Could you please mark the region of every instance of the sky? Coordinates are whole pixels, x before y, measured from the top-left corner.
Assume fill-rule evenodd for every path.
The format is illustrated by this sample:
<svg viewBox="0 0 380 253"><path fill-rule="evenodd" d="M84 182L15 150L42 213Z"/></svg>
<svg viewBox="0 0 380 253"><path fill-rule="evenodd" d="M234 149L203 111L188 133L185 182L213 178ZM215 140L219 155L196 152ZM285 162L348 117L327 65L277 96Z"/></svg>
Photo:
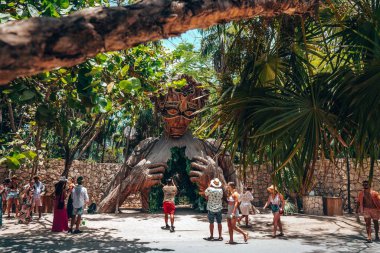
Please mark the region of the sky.
<svg viewBox="0 0 380 253"><path fill-rule="evenodd" d="M201 35L196 28L195 30L190 30L180 35L180 36L162 40L165 47L171 50L174 50L180 43L185 42L193 44L195 48L195 50L199 50L200 48Z"/></svg>

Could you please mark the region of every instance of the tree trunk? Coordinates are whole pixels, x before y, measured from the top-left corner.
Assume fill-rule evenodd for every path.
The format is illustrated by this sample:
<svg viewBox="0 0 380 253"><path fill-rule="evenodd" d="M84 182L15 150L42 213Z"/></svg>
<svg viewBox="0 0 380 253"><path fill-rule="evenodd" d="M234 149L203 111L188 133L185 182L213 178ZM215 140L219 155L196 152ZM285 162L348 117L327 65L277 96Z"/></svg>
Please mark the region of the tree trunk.
<svg viewBox="0 0 380 253"><path fill-rule="evenodd" d="M129 6L106 8L102 7L86 9L65 17L59 18L39 17L21 21L13 21L0 25L0 84L6 84L17 77L30 75L60 67L67 67L76 65L101 52L120 50L128 48L147 42L175 36L192 29L199 28L205 28L220 23L259 16L271 17L283 13L293 15L297 14L314 13L320 0L243 0L239 1L231 0L184 0L180 1L158 0L145 0Z"/></svg>
<svg viewBox="0 0 380 253"><path fill-rule="evenodd" d="M347 202L348 206L348 211L351 215L352 214L351 199L351 192L350 183L351 185L350 171L349 156L347 153L346 158L347 175L347 194L348 204Z"/></svg>

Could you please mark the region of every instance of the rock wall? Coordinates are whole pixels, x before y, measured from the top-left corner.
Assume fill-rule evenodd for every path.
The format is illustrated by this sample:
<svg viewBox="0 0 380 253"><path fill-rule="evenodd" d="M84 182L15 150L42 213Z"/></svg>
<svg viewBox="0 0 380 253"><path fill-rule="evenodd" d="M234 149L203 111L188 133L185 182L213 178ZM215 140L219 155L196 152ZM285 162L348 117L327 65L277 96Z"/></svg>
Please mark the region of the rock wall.
<svg viewBox="0 0 380 253"><path fill-rule="evenodd" d="M316 162L314 189L314 194L318 196L343 197L343 208L347 211L348 205L347 178L347 165L345 159L338 159L334 164L328 160L320 161ZM87 187L91 202L99 203L100 199L102 198L104 189L111 178L120 168L121 164L103 163L93 163L81 161L74 161L68 177L72 177L85 176L85 186ZM253 166L248 169L247 174L247 184L253 187L254 202L256 206L263 206L267 200L268 194L266 190L272 183L270 175L272 171L271 165L264 165L260 166ZM59 178L64 166L64 161L56 159L48 162L42 167L39 168L39 175L47 188L47 195L50 196L54 193L54 184ZM362 188L362 181L368 179L369 169L369 161L366 161L361 167L353 161L350 161L351 193L351 207L355 209L355 199ZM124 203L123 207L137 208L141 208L140 195L137 194L128 198ZM373 185L373 190L380 191L380 169L378 160L375 166ZM28 183L29 171L20 169L14 174L21 178L24 184ZM0 168L0 181L2 182L4 178L8 177L9 173L5 168Z"/></svg>
<svg viewBox="0 0 380 253"><path fill-rule="evenodd" d="M329 161L330 160L317 161L314 173L315 177L314 185L313 189L316 196L342 197L344 209L348 210L348 197L347 164L345 159L337 159L334 163ZM261 166L253 166L246 171L248 175L247 184L253 186L254 203L258 206L262 206L267 200L268 195L266 189L268 187L272 184L270 175L272 171L270 166L263 165ZM350 168L351 206L354 211L356 204L356 199L360 190L362 190L362 181L367 180L368 178L370 165L369 160L365 161L362 166L350 159ZM380 160L375 165L372 189L380 192Z"/></svg>
<svg viewBox="0 0 380 253"><path fill-rule="evenodd" d="M69 177L77 178L82 175L85 178L84 185L88 190L89 197L91 202L99 203L105 188L111 178L119 169L121 165L120 164L104 163L94 163L79 161L74 161L69 173ZM38 175L40 176L41 180L46 186L46 196L52 196L54 192L54 185L58 180L64 168L64 160L54 159L45 163L44 166L39 167ZM21 180L22 185L26 185L30 177L29 170L21 169L12 174L18 176ZM4 168L0 168L0 177L1 183L10 173Z"/></svg>

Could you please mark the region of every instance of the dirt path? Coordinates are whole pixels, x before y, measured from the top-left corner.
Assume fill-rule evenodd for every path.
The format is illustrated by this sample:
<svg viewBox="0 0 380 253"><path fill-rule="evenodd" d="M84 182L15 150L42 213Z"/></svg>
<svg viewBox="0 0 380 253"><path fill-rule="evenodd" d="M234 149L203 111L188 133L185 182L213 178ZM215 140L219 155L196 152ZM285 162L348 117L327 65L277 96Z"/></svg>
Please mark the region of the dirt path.
<svg viewBox="0 0 380 253"><path fill-rule="evenodd" d="M337 218L310 216L289 216L283 217L286 237L273 239L270 237L271 227L266 224L271 221L271 214L263 214L251 216L253 227L244 230L249 231L250 237L249 243L244 243L241 235L236 234L237 245L228 245L224 243L228 236L225 218L223 222L223 232L224 242L208 242L201 238L208 236L208 226L206 214L201 214L186 210L178 210L175 224L177 232L171 233L160 228L163 224L163 214L147 214L130 210L125 213L117 215L108 214L85 215L86 223L83 234L77 235L50 232L52 221L52 215L45 215L45 219L39 222L33 222L28 225L16 225L14 220L4 219L5 229L0 231L0 252L121 252L171 252L192 253L215 252L219 253L228 252L250 252L271 253L275 252L288 253L317 253L321 252L380 253L380 242L375 242L371 244L364 243L364 225L357 223L354 216L346 216Z"/></svg>

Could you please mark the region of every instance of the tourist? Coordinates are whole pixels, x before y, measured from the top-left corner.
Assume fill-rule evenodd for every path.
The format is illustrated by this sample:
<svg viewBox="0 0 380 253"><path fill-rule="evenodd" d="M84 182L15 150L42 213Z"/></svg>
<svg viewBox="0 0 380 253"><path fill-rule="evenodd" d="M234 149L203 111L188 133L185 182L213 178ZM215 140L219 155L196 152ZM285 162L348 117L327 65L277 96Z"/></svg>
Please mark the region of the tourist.
<svg viewBox="0 0 380 253"><path fill-rule="evenodd" d="M71 223L71 219L73 215L73 208L72 195L72 191L74 188L75 187L74 178L70 178L68 182L68 185L67 194L69 197L68 196L67 207L67 214L68 218L70 221Z"/></svg>
<svg viewBox="0 0 380 253"><path fill-rule="evenodd" d="M283 208L285 205L285 201L283 195L277 191L277 188L273 185L272 185L266 189L269 193L268 201L266 203L264 207L264 210L267 206L271 205L271 209L273 214L273 233L272 237L275 238L276 236L277 226L281 232L277 235L279 236L283 236L283 230L281 220L281 216L283 213Z"/></svg>
<svg viewBox="0 0 380 253"><path fill-rule="evenodd" d="M253 188L249 187L245 187L244 189L244 193L240 195L240 210L242 214L238 219L239 224L242 219L245 218L245 226L248 227L249 225L249 214L252 207L251 201L254 199L251 192Z"/></svg>
<svg viewBox="0 0 380 253"><path fill-rule="evenodd" d="M4 189L2 195L2 213L5 213L7 209L6 210L7 204L7 195L9 188L8 188L11 181L9 178L8 178L4 179L4 180L2 185Z"/></svg>
<svg viewBox="0 0 380 253"><path fill-rule="evenodd" d="M53 219L52 232L62 232L67 231L69 230L68 225L68 221L67 214L65 206L66 190L66 184L67 180L63 175L55 185L55 192L54 197L55 195L54 206Z"/></svg>
<svg viewBox="0 0 380 253"><path fill-rule="evenodd" d="M2 222L3 206L3 198L5 191L6 193L5 179L4 181L1 185L0 183L0 229L2 226Z"/></svg>
<svg viewBox="0 0 380 253"><path fill-rule="evenodd" d="M371 220L373 220L375 231L375 238L378 242L379 238L379 229L380 207L380 194L377 192L371 189L369 181L363 181L362 185L364 189L358 193L358 197L359 213L363 215L366 224L367 236L367 242L372 243L372 237Z"/></svg>
<svg viewBox="0 0 380 253"><path fill-rule="evenodd" d="M236 184L233 182L229 182L227 188L227 200L228 204L227 221L229 233L230 240L226 243L229 244L235 244L234 240L233 239L233 234L234 230L240 233L244 236L244 241L247 242L248 238L248 233L244 233L244 231L236 226L237 219L239 218L239 212L238 208L239 202L239 195L236 189Z"/></svg>
<svg viewBox="0 0 380 253"><path fill-rule="evenodd" d="M175 206L175 197L177 193L177 187L176 187L172 178L168 178L170 179L167 179L167 183L168 184L163 187L164 198L163 203L163 208L165 216L165 226L161 227L163 229L170 229L170 232L175 232L174 228L174 216L176 207ZM168 225L168 217L170 214L170 218L171 226Z"/></svg>
<svg viewBox="0 0 380 253"><path fill-rule="evenodd" d="M217 240L222 241L223 240L222 235L222 206L223 192L222 185L221 181L217 178L213 178L215 179L211 180L210 185L205 191L205 195L207 202L208 217L209 223L210 237L204 238L205 240L209 241L213 241L214 239L213 235L214 229L214 225L215 219L216 219L218 226L218 232L219 236Z"/></svg>
<svg viewBox="0 0 380 253"><path fill-rule="evenodd" d="M21 224L29 224L32 218L32 209L34 198L33 199L34 193L34 186L33 188L34 181L30 180L28 185L24 186L24 189L22 199L21 210L18 216L18 223Z"/></svg>
<svg viewBox="0 0 380 253"><path fill-rule="evenodd" d="M87 193L87 189L82 185L84 180L85 179L81 176L77 178L77 184L78 184L72 191L71 196L72 194L73 206L73 215L71 219L71 225L69 231L70 232L75 234L83 232L79 229L81 222L82 217L84 210L84 206L89 202L89 198ZM76 228L73 232L73 227L75 223L76 224Z"/></svg>
<svg viewBox="0 0 380 253"><path fill-rule="evenodd" d="M10 215L10 214L12 207L13 204L15 204L15 211L16 217L18 216L19 204L19 187L18 180L17 176L13 176L9 184L7 196L7 208L8 218L12 217Z"/></svg>
<svg viewBox="0 0 380 253"><path fill-rule="evenodd" d="M38 208L38 212L39 216L38 219L41 219L42 215L42 203L41 196L43 196L45 191L45 187L43 183L41 182L39 177L37 176L36 176L32 179L34 179L34 183L33 188L34 186L34 192L33 199L34 197L32 209L34 211L36 206Z"/></svg>

